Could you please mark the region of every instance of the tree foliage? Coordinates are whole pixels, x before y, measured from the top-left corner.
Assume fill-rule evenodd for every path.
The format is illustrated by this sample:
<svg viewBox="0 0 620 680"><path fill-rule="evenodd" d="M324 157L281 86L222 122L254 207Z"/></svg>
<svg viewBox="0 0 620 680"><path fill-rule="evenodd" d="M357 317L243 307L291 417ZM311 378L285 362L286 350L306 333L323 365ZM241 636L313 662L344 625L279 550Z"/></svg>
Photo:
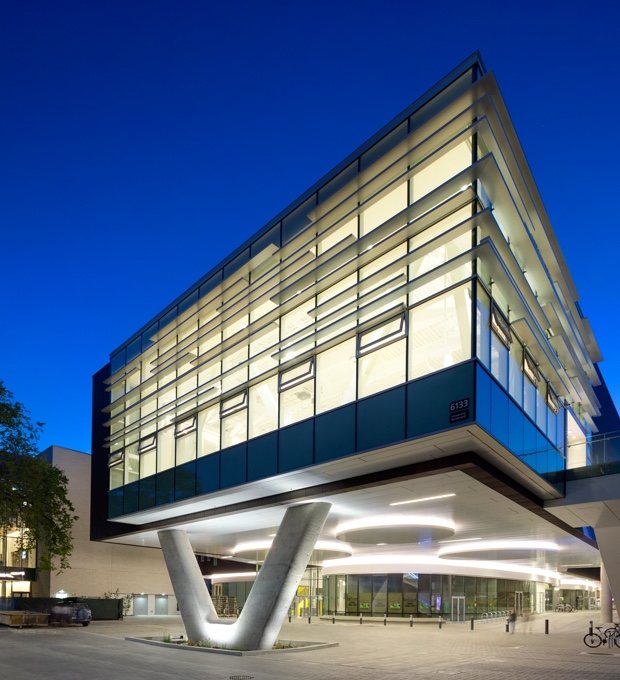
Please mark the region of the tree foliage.
<svg viewBox="0 0 620 680"><path fill-rule="evenodd" d="M37 547L39 568L46 570L63 570L69 568L69 558L72 552L72 528L74 521L78 519L74 514L75 510L67 495L68 480L64 472L39 455L37 447L43 424L32 422L28 411L0 381L0 524L5 535L9 527L23 529L17 543L19 550L33 550Z"/></svg>

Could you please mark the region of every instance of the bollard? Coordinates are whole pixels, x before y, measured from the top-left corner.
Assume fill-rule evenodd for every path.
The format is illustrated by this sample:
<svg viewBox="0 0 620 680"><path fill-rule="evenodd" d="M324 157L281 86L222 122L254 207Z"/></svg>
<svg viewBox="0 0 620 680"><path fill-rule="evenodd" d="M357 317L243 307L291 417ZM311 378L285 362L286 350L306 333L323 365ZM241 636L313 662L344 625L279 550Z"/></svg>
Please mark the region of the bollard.
<svg viewBox="0 0 620 680"><path fill-rule="evenodd" d="M590 621L589 624L589 635L593 635L593 621Z"/></svg>
<svg viewBox="0 0 620 680"><path fill-rule="evenodd" d="M288 621L290 624L291 622L291 615L289 612Z"/></svg>
<svg viewBox="0 0 620 680"><path fill-rule="evenodd" d="M549 634L549 620L547 619L545 619L545 634Z"/></svg>
<svg viewBox="0 0 620 680"><path fill-rule="evenodd" d="M413 625L413 615L410 615L409 620L409 624L411 628Z"/></svg>
<svg viewBox="0 0 620 680"><path fill-rule="evenodd" d="M474 618L472 618L470 624L470 628L473 632L474 628Z"/></svg>
<svg viewBox="0 0 620 680"><path fill-rule="evenodd" d="M335 624L335 616L332 616L332 624Z"/></svg>
<svg viewBox="0 0 620 680"><path fill-rule="evenodd" d="M509 623L507 620L505 628L506 633L509 633L510 632Z"/></svg>
<svg viewBox="0 0 620 680"><path fill-rule="evenodd" d="M443 620L441 616L439 618L439 628L441 631L442 627Z"/></svg>
<svg viewBox="0 0 620 680"><path fill-rule="evenodd" d="M311 616L308 616L308 622L310 625L311 621Z"/></svg>
<svg viewBox="0 0 620 680"><path fill-rule="evenodd" d="M383 619L383 625L386 626L387 616L388 615L384 614Z"/></svg>
<svg viewBox="0 0 620 680"><path fill-rule="evenodd" d="M360 625L362 625L363 616L360 614Z"/></svg>

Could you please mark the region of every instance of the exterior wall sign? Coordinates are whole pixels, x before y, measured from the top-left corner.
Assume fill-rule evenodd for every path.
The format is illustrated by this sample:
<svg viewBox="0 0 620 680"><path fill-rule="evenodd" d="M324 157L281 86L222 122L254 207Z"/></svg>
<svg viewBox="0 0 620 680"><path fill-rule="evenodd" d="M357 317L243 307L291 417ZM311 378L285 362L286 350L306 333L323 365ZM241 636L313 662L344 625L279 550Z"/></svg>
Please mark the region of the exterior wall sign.
<svg viewBox="0 0 620 680"><path fill-rule="evenodd" d="M450 423L454 423L465 420L469 419L469 398L465 398L455 401L451 402L449 407L450 415Z"/></svg>

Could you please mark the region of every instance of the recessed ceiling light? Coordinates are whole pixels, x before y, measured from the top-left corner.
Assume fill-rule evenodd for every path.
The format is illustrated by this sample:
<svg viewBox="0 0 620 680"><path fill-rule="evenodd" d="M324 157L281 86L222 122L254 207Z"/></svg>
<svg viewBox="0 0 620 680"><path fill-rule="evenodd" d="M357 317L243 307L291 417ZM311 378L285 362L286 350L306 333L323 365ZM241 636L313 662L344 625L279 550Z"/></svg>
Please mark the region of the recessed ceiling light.
<svg viewBox="0 0 620 680"><path fill-rule="evenodd" d="M384 542L382 543L378 543L375 545L380 546L384 546L388 544Z"/></svg>
<svg viewBox="0 0 620 680"><path fill-rule="evenodd" d="M276 536L276 534L274 533L272 534L267 535L272 538Z"/></svg>
<svg viewBox="0 0 620 680"><path fill-rule="evenodd" d="M390 506L396 506L400 505L416 503L433 500L445 498L452 497L456 495L455 493L446 494L435 496L409 500L405 501L390 503Z"/></svg>
<svg viewBox="0 0 620 680"><path fill-rule="evenodd" d="M438 541L438 543L447 543L458 542L473 541L482 540L480 536L475 538L457 539L450 539Z"/></svg>

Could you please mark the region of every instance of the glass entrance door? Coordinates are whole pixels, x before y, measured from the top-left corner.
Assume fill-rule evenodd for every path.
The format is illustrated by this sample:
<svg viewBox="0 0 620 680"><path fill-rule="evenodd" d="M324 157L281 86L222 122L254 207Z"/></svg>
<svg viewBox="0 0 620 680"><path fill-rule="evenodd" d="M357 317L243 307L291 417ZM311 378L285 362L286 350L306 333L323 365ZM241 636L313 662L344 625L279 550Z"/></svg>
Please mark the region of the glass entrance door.
<svg viewBox="0 0 620 680"><path fill-rule="evenodd" d="M523 610L523 591L515 591L515 612L517 616L521 615L521 614Z"/></svg>
<svg viewBox="0 0 620 680"><path fill-rule="evenodd" d="M465 620L465 597L461 596L452 596L451 605L451 621L456 622L461 622Z"/></svg>

